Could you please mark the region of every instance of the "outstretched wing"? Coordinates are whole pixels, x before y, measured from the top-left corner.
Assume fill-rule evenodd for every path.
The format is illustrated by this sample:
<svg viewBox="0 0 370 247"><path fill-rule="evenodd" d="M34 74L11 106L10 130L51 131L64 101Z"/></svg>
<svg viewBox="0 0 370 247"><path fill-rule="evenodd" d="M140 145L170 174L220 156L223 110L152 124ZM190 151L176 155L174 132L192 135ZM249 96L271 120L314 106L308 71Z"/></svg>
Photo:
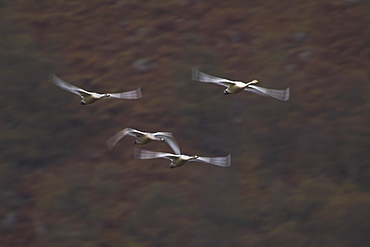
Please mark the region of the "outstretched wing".
<svg viewBox="0 0 370 247"><path fill-rule="evenodd" d="M231 165L231 156L229 155L225 157L198 157L197 159L189 160L192 161L199 161L205 163L207 163L222 167L227 167Z"/></svg>
<svg viewBox="0 0 370 247"><path fill-rule="evenodd" d="M92 94L89 92L83 89L77 87L64 81L56 76L55 74L50 74L50 81L61 88L67 91L69 91L80 96L81 97Z"/></svg>
<svg viewBox="0 0 370 247"><path fill-rule="evenodd" d="M146 159L163 158L172 160L178 157L178 155L176 155L168 153L158 152L141 149L137 149L137 147L134 152L134 158L137 159Z"/></svg>
<svg viewBox="0 0 370 247"><path fill-rule="evenodd" d="M159 138L163 138L175 153L176 154L180 155L181 153L180 149L177 143L172 134L173 133L167 132L157 132L153 134L154 136Z"/></svg>
<svg viewBox="0 0 370 247"><path fill-rule="evenodd" d="M213 83L224 86L228 87L228 86L236 84L235 83L235 82L230 80L213 76L207 74L199 71L196 67L192 71L192 79L195 80L207 83Z"/></svg>
<svg viewBox="0 0 370 247"><path fill-rule="evenodd" d="M130 128L125 128L114 135L107 140L107 146L111 149L116 145L118 141L122 139L124 136L129 135L136 137L140 136L145 134L146 133Z"/></svg>
<svg viewBox="0 0 370 247"><path fill-rule="evenodd" d="M289 100L290 89L288 88L284 90L270 89L268 89L261 87L253 85L248 85L248 87L243 90L251 92L264 96L269 96L275 98L279 100L285 101Z"/></svg>
<svg viewBox="0 0 370 247"><path fill-rule="evenodd" d="M134 90L121 93L108 93L109 97L103 98L106 99L138 99L142 97L141 91L140 87Z"/></svg>

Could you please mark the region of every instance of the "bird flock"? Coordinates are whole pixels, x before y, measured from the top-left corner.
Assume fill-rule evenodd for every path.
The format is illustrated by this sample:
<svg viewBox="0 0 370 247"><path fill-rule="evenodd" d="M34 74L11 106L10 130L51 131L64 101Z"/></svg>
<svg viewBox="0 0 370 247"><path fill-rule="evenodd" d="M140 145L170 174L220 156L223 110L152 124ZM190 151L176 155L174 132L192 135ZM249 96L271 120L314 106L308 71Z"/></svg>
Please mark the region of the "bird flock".
<svg viewBox="0 0 370 247"><path fill-rule="evenodd" d="M188 155L182 154L180 149L172 133L168 132L154 132L156 133L145 132L131 128L125 128L114 135L107 140L107 145L109 149L112 149L121 139L127 135L135 137L133 144L144 145L152 141L166 142L171 149L173 150L174 154L170 153L158 152L141 149L134 149L134 159L148 159L163 158L171 161L170 168L175 168L180 167L189 161L193 161L210 164L222 167L227 167L231 165L231 158L230 154L224 157L204 157L196 155ZM224 86L227 88L222 92L226 95L231 94L236 94L245 91L255 93L262 96L271 97L283 101L289 100L290 89L288 88L284 90L269 89L253 85L259 82L256 79L246 83L241 81L234 81L227 79L214 76L201 72L196 67L192 71L192 80L208 83L212 83ZM80 105L84 105L91 104L101 99L138 99L142 97L141 91L140 87L134 90L120 93L104 93L90 92L66 82L61 79L54 74L50 74L50 81L59 87L65 90L75 94L81 97Z"/></svg>

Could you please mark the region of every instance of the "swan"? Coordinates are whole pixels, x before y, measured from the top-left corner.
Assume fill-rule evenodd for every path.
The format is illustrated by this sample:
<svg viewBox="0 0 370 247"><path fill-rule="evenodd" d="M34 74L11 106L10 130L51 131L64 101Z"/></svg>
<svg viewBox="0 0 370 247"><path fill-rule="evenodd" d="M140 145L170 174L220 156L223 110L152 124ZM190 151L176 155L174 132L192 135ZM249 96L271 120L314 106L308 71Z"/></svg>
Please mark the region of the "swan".
<svg viewBox="0 0 370 247"><path fill-rule="evenodd" d="M67 91L69 91L75 94L80 96L81 98L80 104L83 105L91 104L101 99L136 99L141 98L141 91L140 86L138 89L126 92L120 93L106 93L102 94L94 92L90 92L70 84L57 77L55 74L51 74L50 77L50 81L61 88Z"/></svg>
<svg viewBox="0 0 370 247"><path fill-rule="evenodd" d="M141 149L135 149L134 156L135 159L147 159L162 158L171 160L170 167L171 168L175 168L183 166L186 162L191 161L197 161L199 162L211 164L222 167L227 167L231 165L230 162L231 162L230 153L228 156L222 157L202 157L195 155L191 156L182 154L175 154L159 152L152 151Z"/></svg>
<svg viewBox="0 0 370 247"><path fill-rule="evenodd" d="M199 71L195 67L192 71L192 79L198 81L209 83L213 83L227 87L224 91L224 94L235 94L240 92L244 90L264 96L269 96L277 99L283 101L289 100L290 89L288 88L284 90L268 89L259 86L251 85L258 83L258 80L253 80L247 83L239 81L234 81L209 75L205 73Z"/></svg>
<svg viewBox="0 0 370 247"><path fill-rule="evenodd" d="M176 154L180 154L180 150L178 145L173 136L172 133L168 132L154 132L156 133L143 132L135 129L129 128L125 128L114 135L107 140L107 146L111 149L115 146L117 142L125 136L128 135L136 137L135 141L134 139L134 144L138 144L141 145L149 143L151 141L163 141L167 142L167 143Z"/></svg>

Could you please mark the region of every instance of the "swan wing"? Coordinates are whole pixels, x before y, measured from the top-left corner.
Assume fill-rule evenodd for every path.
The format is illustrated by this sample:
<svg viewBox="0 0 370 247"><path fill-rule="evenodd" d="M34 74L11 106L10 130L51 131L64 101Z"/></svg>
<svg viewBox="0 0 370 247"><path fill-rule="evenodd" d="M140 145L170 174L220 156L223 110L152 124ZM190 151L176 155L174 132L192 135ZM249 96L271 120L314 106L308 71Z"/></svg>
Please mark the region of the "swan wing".
<svg viewBox="0 0 370 247"><path fill-rule="evenodd" d="M130 128L125 128L114 135L107 140L107 146L111 149L117 144L119 140L121 140L124 136L129 135L136 137L140 136L145 134L146 133Z"/></svg>
<svg viewBox="0 0 370 247"><path fill-rule="evenodd" d="M138 99L142 97L141 90L140 86L139 88L138 88L134 90L121 93L108 93L109 97L103 98L106 99Z"/></svg>
<svg viewBox="0 0 370 247"><path fill-rule="evenodd" d="M65 90L71 92L80 96L81 97L88 95L91 95L92 93L80 88L73 85L64 81L58 77L54 74L51 74L49 80L56 85Z"/></svg>
<svg viewBox="0 0 370 247"><path fill-rule="evenodd" d="M158 152L141 149L135 149L134 154L134 158L137 159L148 159L163 158L172 160L178 157L178 155L176 155L168 153Z"/></svg>
<svg viewBox="0 0 370 247"><path fill-rule="evenodd" d="M172 134L173 133L167 132L158 132L154 133L154 136L158 138L163 138L175 153L176 154L180 155L181 153L179 146L176 141Z"/></svg>
<svg viewBox="0 0 370 247"><path fill-rule="evenodd" d="M228 156L222 157L198 157L197 159L189 160L192 161L196 161L211 164L222 167L229 167L231 164L231 157L229 154Z"/></svg>
<svg viewBox="0 0 370 247"><path fill-rule="evenodd" d="M243 90L251 92L264 96L267 96L275 98L282 101L288 101L289 99L290 93L290 89L288 88L284 90L270 89L265 88L253 85L249 85L248 87Z"/></svg>
<svg viewBox="0 0 370 247"><path fill-rule="evenodd" d="M196 67L192 71L192 79L194 80L203 82L208 83L213 83L224 86L228 87L228 86L236 84L235 83L235 82L230 80L213 76L210 75L199 71Z"/></svg>

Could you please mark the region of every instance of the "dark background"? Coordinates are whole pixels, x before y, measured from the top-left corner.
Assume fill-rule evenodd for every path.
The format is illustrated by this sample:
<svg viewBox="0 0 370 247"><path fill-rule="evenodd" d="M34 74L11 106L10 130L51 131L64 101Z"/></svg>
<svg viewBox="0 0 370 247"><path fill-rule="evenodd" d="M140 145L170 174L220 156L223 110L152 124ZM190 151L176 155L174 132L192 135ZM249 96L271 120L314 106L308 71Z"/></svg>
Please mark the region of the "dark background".
<svg viewBox="0 0 370 247"><path fill-rule="evenodd" d="M1 87L0 170L0 246L137 247L161 246L222 247L226 246L279 247L353 247L370 246L370 182L369 178L370 122L369 80L370 34L370 2L366 0L287 0L283 1L261 0L160 0L52 1L40 0L4 1L0 2L0 83ZM232 165L227 168L192 162L178 169L169 169L169 160L133 160L133 137L124 137L111 152L105 145L106 139L127 126L148 132L171 131L185 154L207 156L223 156L231 153ZM196 67L209 74L241 81L260 80L259 86L277 89L291 88L291 98L287 103L246 92L235 95L223 95L221 86L191 81L191 68ZM138 100L103 100L87 106L79 106L79 97L63 90L47 81L51 71L71 83L90 91L107 92L122 92L142 87L143 98ZM165 143L149 143L144 149L171 152Z"/></svg>

